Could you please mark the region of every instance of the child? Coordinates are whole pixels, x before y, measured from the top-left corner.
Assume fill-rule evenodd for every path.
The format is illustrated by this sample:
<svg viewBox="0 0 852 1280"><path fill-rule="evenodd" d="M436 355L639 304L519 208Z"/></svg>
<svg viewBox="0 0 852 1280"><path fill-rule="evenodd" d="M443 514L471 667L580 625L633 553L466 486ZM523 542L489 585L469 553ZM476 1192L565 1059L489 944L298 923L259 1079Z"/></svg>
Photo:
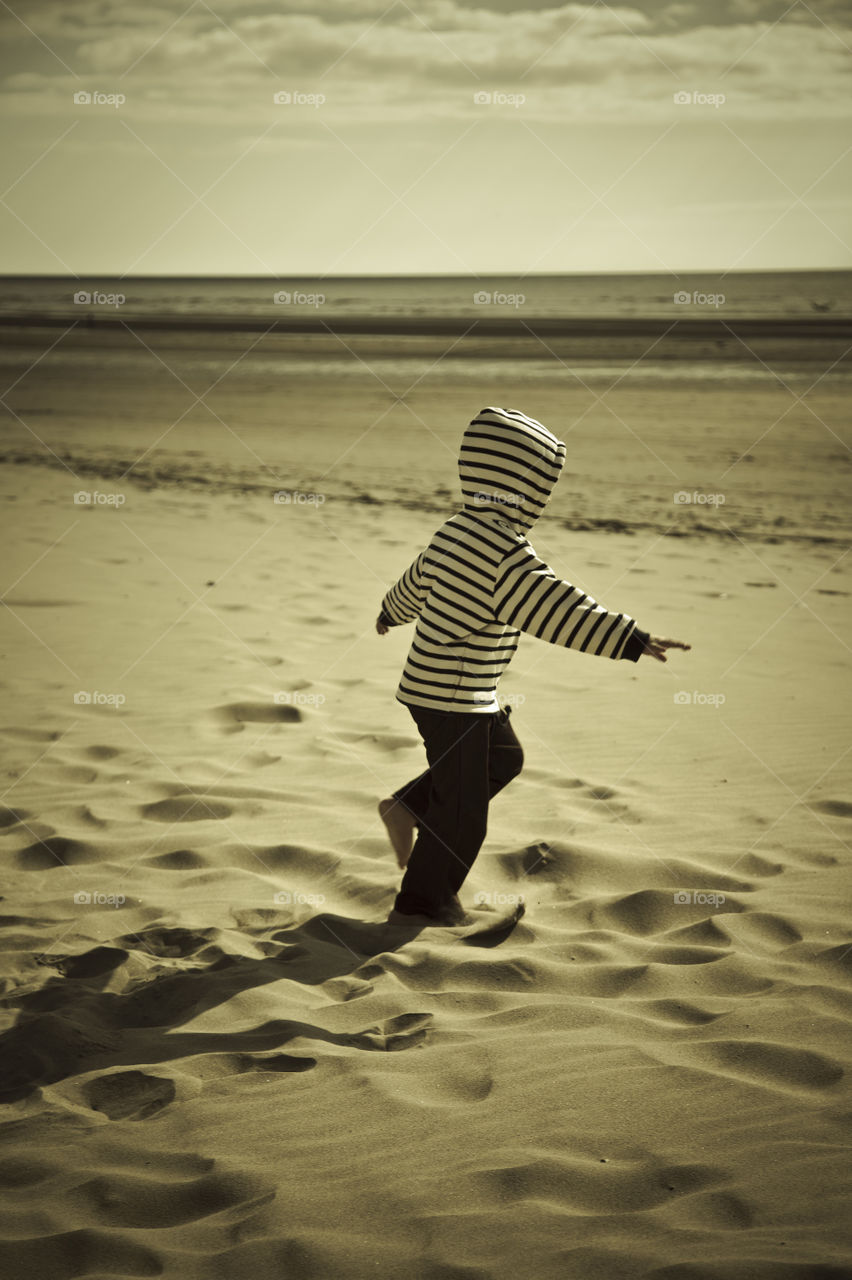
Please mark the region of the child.
<svg viewBox="0 0 852 1280"><path fill-rule="evenodd" d="M409 709L426 747L428 769L378 805L404 877L388 922L400 924L461 924L469 919L457 896L485 838L489 800L521 771L524 754L509 721L512 708L499 706L495 687L516 650L521 630L554 644L613 659L637 660L644 653L664 662L666 648L690 649L689 644L649 636L628 615L610 612L556 574L536 554L525 536L545 507L565 461L566 447L542 424L518 411L487 407L469 424L462 439L459 467L464 507L446 522L383 599L376 629L383 636L391 626L418 620L396 696Z"/></svg>

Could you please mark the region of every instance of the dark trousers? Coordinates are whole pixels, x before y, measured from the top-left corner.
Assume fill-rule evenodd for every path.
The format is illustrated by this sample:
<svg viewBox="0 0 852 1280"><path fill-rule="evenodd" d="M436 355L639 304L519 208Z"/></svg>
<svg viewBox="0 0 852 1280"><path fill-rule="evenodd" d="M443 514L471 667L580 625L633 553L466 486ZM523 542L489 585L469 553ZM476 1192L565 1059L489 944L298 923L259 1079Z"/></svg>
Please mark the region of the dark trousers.
<svg viewBox="0 0 852 1280"><path fill-rule="evenodd" d="M473 864L486 835L489 800L523 769L523 750L509 722L511 708L488 714L442 712L407 704L424 742L429 769L393 794L414 814L419 831L394 907L405 913L437 914L458 892Z"/></svg>

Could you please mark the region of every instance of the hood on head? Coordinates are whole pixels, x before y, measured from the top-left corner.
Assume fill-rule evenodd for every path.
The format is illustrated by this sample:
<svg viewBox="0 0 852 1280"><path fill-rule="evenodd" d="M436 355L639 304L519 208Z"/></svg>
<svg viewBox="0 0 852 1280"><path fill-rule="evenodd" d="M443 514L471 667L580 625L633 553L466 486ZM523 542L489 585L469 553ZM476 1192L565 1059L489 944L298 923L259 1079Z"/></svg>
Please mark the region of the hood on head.
<svg viewBox="0 0 852 1280"><path fill-rule="evenodd" d="M542 424L518 411L491 407L482 410L471 422L463 435L459 459L459 472L465 509L478 513L496 509L520 529L529 530L543 510L564 464L567 448Z"/></svg>

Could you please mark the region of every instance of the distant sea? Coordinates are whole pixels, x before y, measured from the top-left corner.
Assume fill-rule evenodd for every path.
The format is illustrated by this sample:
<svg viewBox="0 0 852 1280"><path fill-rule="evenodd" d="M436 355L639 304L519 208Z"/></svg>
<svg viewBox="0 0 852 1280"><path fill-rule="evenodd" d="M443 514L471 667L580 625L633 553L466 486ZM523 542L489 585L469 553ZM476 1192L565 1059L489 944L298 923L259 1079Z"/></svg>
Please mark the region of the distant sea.
<svg viewBox="0 0 852 1280"><path fill-rule="evenodd" d="M40 353L50 346L52 362L72 362L79 370L138 363L143 330L169 330L168 343L203 374L212 371L244 333L251 351L243 365L257 376L282 370L312 377L370 378L376 372L413 383L440 359L444 380L474 376L485 381L512 376L519 383L560 379L568 366L589 382L629 374L634 381L701 382L722 377L740 384L780 379L805 389L817 381L848 384L852 378L852 271L801 272L499 276L287 277L0 277L0 370L15 369L23 346Z"/></svg>
<svg viewBox="0 0 852 1280"><path fill-rule="evenodd" d="M439 425L486 404L515 404L548 422L580 425L592 438L584 465L598 487L591 498L584 479L563 499L562 514L577 527L670 530L673 471L662 459L670 453L686 468L726 473L758 444L762 466L736 468L738 491L727 481L726 515L741 535L817 539L847 539L848 452L844 440L852 367L852 272L666 275L233 279L0 277L0 372L7 411L0 440L0 462L68 467L76 473L254 491L278 474L260 462L267 455L286 476L321 476L321 490L350 501L384 501L437 511L450 497L429 494L436 453L431 420ZM389 441L403 430L399 454L361 441L382 421ZM711 528L702 510L690 525L692 532ZM642 434L650 429L661 452L642 447Z"/></svg>
<svg viewBox="0 0 852 1280"><path fill-rule="evenodd" d="M107 318L111 310L121 315L205 324L319 317L331 325L336 320L395 319L413 321L458 319L635 320L702 318L730 320L852 318L852 271L691 273L600 275L324 277L132 277L0 276L0 318L6 320ZM121 297L119 304L97 299Z"/></svg>

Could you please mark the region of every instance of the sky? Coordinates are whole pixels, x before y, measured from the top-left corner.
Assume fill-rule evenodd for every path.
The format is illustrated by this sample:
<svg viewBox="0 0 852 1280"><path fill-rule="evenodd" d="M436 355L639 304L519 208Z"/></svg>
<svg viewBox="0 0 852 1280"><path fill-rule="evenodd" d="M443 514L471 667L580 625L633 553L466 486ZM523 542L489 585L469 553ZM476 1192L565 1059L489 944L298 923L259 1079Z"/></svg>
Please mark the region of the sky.
<svg viewBox="0 0 852 1280"><path fill-rule="evenodd" d="M0 183L0 272L125 276L144 274L338 275L807 269L852 268L851 7L847 0L590 3L361 0L151 0L5 0L0 11L0 98L3 119Z"/></svg>

